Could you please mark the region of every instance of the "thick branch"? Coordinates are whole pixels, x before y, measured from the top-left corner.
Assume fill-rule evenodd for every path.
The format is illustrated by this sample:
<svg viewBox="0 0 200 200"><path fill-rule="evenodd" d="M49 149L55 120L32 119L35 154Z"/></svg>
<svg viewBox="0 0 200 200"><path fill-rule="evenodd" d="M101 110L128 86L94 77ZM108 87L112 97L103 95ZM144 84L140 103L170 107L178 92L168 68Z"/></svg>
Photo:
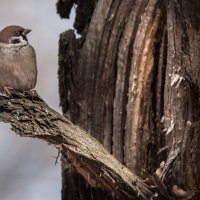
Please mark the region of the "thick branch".
<svg viewBox="0 0 200 200"><path fill-rule="evenodd" d="M43 139L49 143L55 145L55 147L61 151L62 155L68 159L77 170L88 182L92 187L99 187L111 193L107 194L120 199L150 199L153 194L150 190L147 185L142 182L140 178L135 175L124 166L117 161L97 140L92 137L79 127L73 124L67 119L55 111L48 107L48 106L42 99L37 96L33 98L27 94L23 95L15 92L11 98L0 96L0 121L6 122L11 124L12 130L21 136Z"/></svg>

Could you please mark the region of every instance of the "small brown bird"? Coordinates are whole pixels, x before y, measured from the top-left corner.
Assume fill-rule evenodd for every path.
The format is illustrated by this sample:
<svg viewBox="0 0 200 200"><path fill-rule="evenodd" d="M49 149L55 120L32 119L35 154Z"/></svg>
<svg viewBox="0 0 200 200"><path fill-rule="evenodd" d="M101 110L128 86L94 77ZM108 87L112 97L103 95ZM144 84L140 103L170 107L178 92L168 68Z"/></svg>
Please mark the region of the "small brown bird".
<svg viewBox="0 0 200 200"><path fill-rule="evenodd" d="M9 95L11 90L26 91L34 89L37 79L37 72L36 57L34 48L29 44L26 35L32 30L28 29L25 29L19 26L14 25L8 26L4 28L4 29L0 31L0 92L4 92L5 94Z"/></svg>

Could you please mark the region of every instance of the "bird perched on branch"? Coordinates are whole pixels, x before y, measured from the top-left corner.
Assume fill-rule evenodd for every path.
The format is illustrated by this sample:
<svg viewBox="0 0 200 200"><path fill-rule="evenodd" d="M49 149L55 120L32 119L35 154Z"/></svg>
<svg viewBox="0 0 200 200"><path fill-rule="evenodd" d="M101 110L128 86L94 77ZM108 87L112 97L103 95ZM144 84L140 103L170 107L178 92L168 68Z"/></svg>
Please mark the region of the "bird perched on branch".
<svg viewBox="0 0 200 200"><path fill-rule="evenodd" d="M27 34L32 30L26 29L20 26L12 25L13 26L8 26L4 28L4 29L0 31L0 91L10 96L10 92L14 89L22 92L25 91L33 91L36 84L37 78L37 72L36 57L34 48L28 43Z"/></svg>

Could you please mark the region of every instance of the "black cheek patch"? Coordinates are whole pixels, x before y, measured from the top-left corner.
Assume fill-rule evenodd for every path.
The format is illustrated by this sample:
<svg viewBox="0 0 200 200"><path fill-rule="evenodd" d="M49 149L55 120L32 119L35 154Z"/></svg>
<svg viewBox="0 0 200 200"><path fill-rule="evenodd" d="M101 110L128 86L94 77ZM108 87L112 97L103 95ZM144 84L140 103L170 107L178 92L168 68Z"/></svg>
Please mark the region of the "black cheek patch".
<svg viewBox="0 0 200 200"><path fill-rule="evenodd" d="M20 39L12 39L11 42L13 44L15 44L20 43Z"/></svg>

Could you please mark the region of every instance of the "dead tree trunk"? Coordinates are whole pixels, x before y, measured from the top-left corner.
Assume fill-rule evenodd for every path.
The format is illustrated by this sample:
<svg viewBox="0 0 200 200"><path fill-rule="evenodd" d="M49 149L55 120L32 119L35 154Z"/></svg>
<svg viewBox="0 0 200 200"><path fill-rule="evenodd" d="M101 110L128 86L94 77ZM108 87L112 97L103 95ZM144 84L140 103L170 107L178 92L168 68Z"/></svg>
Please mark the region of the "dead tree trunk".
<svg viewBox="0 0 200 200"><path fill-rule="evenodd" d="M57 6L59 14L63 17L68 17L73 4L77 4L77 14L74 26L81 35L81 39L76 39L72 30L62 33L60 37L59 60L59 81L61 105L65 115L100 141L119 161L141 177L145 176L143 170L152 175L158 169L161 161L166 161L160 177L173 197L178 198L182 191L177 186L185 190L184 198L191 196L198 198L198 191L200 187L200 104L200 17L199 13L200 7L199 0L170 0L166 1L158 0L101 0L97 1L93 0L81 1L70 0L66 1L58 1ZM91 188L63 158L63 181L62 200L69 200L112 199L112 191L108 194Z"/></svg>

